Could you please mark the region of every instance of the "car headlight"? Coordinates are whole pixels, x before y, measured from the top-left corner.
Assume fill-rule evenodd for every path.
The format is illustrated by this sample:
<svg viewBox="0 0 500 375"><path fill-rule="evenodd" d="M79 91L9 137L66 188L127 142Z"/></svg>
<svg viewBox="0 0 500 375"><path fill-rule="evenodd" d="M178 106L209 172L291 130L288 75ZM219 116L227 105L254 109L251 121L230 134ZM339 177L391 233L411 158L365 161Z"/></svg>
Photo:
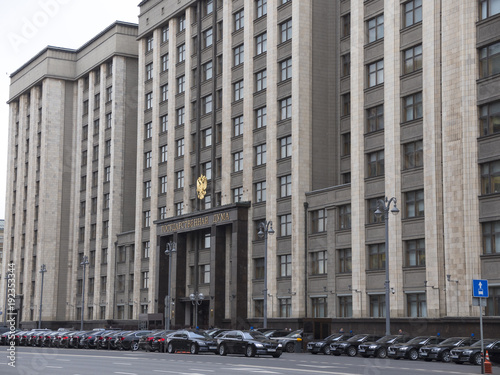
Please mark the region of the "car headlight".
<svg viewBox="0 0 500 375"><path fill-rule="evenodd" d="M280 342L277 347L280 348L282 347L282 344Z"/></svg>
<svg viewBox="0 0 500 375"><path fill-rule="evenodd" d="M315 346L320 347L325 343L322 342L319 342L315 343Z"/></svg>
<svg viewBox="0 0 500 375"><path fill-rule="evenodd" d="M439 352L439 348L433 348L432 347L431 352L435 353Z"/></svg>
<svg viewBox="0 0 500 375"><path fill-rule="evenodd" d="M471 350L464 350L463 353L465 355L469 355L473 353L473 351Z"/></svg>
<svg viewBox="0 0 500 375"><path fill-rule="evenodd" d="M378 347L376 345L373 345L369 346L369 349L375 349Z"/></svg>
<svg viewBox="0 0 500 375"><path fill-rule="evenodd" d="M402 347L400 347L399 350L404 351L408 350L408 347L404 346Z"/></svg>

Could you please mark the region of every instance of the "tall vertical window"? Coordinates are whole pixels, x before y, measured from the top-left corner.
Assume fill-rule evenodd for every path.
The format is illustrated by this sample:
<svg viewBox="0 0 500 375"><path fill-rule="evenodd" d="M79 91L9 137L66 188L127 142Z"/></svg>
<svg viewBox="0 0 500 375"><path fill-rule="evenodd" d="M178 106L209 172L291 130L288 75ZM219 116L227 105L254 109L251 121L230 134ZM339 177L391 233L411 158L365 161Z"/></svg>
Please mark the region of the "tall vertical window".
<svg viewBox="0 0 500 375"><path fill-rule="evenodd" d="M500 254L500 220L494 221L486 222L482 223L482 236L483 254Z"/></svg>
<svg viewBox="0 0 500 375"><path fill-rule="evenodd" d="M287 215L283 215L279 216L280 224L280 236L290 236L292 233L292 215L290 214L285 214Z"/></svg>
<svg viewBox="0 0 500 375"><path fill-rule="evenodd" d="M212 178L212 162L206 162L201 165L201 170L202 174L206 176L207 180L211 180Z"/></svg>
<svg viewBox="0 0 500 375"><path fill-rule="evenodd" d="M148 36L146 40L146 52L149 52L153 50L154 42L153 36L151 35L152 36Z"/></svg>
<svg viewBox="0 0 500 375"><path fill-rule="evenodd" d="M376 131L384 129L384 105L379 105L374 107L373 107L366 110L367 130L366 128L367 133Z"/></svg>
<svg viewBox="0 0 500 375"><path fill-rule="evenodd" d="M243 80L241 80L233 84L234 94L234 101L242 100L244 96L244 85Z"/></svg>
<svg viewBox="0 0 500 375"><path fill-rule="evenodd" d="M169 68L169 54L167 53L161 57L162 67L162 71L164 72L168 70Z"/></svg>
<svg viewBox="0 0 500 375"><path fill-rule="evenodd" d="M233 201L234 203L239 202L242 200L243 193L243 189L242 187L238 187L233 189Z"/></svg>
<svg viewBox="0 0 500 375"><path fill-rule="evenodd" d="M106 88L106 102L108 102L112 101L113 95L112 96L113 91L113 87L111 86L110 86Z"/></svg>
<svg viewBox="0 0 500 375"><path fill-rule="evenodd" d="M404 68L403 73L406 74L413 72L422 68L422 45L418 45L407 49L403 52L404 56Z"/></svg>
<svg viewBox="0 0 500 375"><path fill-rule="evenodd" d="M163 102L168 100L168 84L167 84L160 86L161 94L161 101Z"/></svg>
<svg viewBox="0 0 500 375"><path fill-rule="evenodd" d="M368 87L373 87L377 85L382 84L384 81L384 62L383 60L379 60L379 61L372 63L368 65Z"/></svg>
<svg viewBox="0 0 500 375"><path fill-rule="evenodd" d="M178 89L177 92L179 93L183 93L185 90L185 75L183 75L177 78L177 85Z"/></svg>
<svg viewBox="0 0 500 375"><path fill-rule="evenodd" d="M403 4L404 14L404 22L403 20L404 27L408 27L414 24L418 23L422 21L422 0L412 0Z"/></svg>
<svg viewBox="0 0 500 375"><path fill-rule="evenodd" d="M257 203L266 201L266 181L262 181L255 184L255 199Z"/></svg>
<svg viewBox="0 0 500 375"><path fill-rule="evenodd" d="M178 31L181 32L186 29L186 18L185 14L183 14L178 17Z"/></svg>
<svg viewBox="0 0 500 375"><path fill-rule="evenodd" d="M207 114L212 112L213 103L212 96L211 94L202 98L202 114Z"/></svg>
<svg viewBox="0 0 500 375"><path fill-rule="evenodd" d="M339 249L337 250L338 262L338 273L351 273L352 271L352 251L349 247L348 249Z"/></svg>
<svg viewBox="0 0 500 375"><path fill-rule="evenodd" d="M146 65L146 80L151 80L153 77L153 63L150 63Z"/></svg>
<svg viewBox="0 0 500 375"><path fill-rule="evenodd" d="M370 19L367 23L368 39L368 43L370 43L380 39L384 37L384 16L383 14Z"/></svg>
<svg viewBox="0 0 500 375"><path fill-rule="evenodd" d="M348 204L347 205L343 205L338 207L338 228L339 230L343 230L350 229L351 227L351 206L352 205Z"/></svg>
<svg viewBox="0 0 500 375"><path fill-rule="evenodd" d="M267 33L265 32L256 37L256 55L262 54L263 53L267 51Z"/></svg>
<svg viewBox="0 0 500 375"><path fill-rule="evenodd" d="M211 14L213 11L213 0L205 0L204 7L204 14L207 15Z"/></svg>
<svg viewBox="0 0 500 375"><path fill-rule="evenodd" d="M280 298L279 301L279 316L282 317L291 317L291 298Z"/></svg>
<svg viewBox="0 0 500 375"><path fill-rule="evenodd" d="M161 146L160 147L160 162L167 162L168 154L168 149L167 145L163 145Z"/></svg>
<svg viewBox="0 0 500 375"><path fill-rule="evenodd" d="M264 258L257 258L255 259L254 260L254 279L264 279L265 267L264 262Z"/></svg>
<svg viewBox="0 0 500 375"><path fill-rule="evenodd" d="M233 172L238 172L243 170L243 151L238 152L234 153L233 154Z"/></svg>
<svg viewBox="0 0 500 375"><path fill-rule="evenodd" d="M152 122L149 122L145 124L145 139L149 139L152 138Z"/></svg>
<svg viewBox="0 0 500 375"><path fill-rule="evenodd" d="M291 254L287 254L289 255L283 255L279 256L279 260L280 270L279 276L284 277L291 276L292 271L291 268L292 258Z"/></svg>
<svg viewBox="0 0 500 375"><path fill-rule="evenodd" d="M349 14L343 15L341 18L341 38L346 37L350 35L351 22L350 17L350 12Z"/></svg>
<svg viewBox="0 0 500 375"><path fill-rule="evenodd" d="M280 63L281 71L281 81L284 81L291 78L292 76L292 58L288 58Z"/></svg>
<svg viewBox="0 0 500 375"><path fill-rule="evenodd" d="M377 209L380 200L384 201L384 197L379 197L377 198L373 198L368 200L367 202L368 206L368 210L367 214L368 218L368 222L369 224L378 223L382 223L384 219L383 220L383 215L378 216L374 214Z"/></svg>
<svg viewBox="0 0 500 375"><path fill-rule="evenodd" d="M417 190L415 191L405 192L405 218L424 217L424 190Z"/></svg>
<svg viewBox="0 0 500 375"><path fill-rule="evenodd" d="M292 136L287 136L279 139L280 145L280 153L279 155L280 159L284 158L291 157L292 153Z"/></svg>
<svg viewBox="0 0 500 375"><path fill-rule="evenodd" d="M257 14L257 18L261 17L267 14L267 0L256 0L256 6Z"/></svg>
<svg viewBox="0 0 500 375"><path fill-rule="evenodd" d="M202 80L205 81L211 79L213 75L213 66L212 61L210 61L202 65Z"/></svg>
<svg viewBox="0 0 500 375"><path fill-rule="evenodd" d="M291 196L291 190L292 186L291 179L291 175L288 175L280 177L280 198L288 197Z"/></svg>
<svg viewBox="0 0 500 375"><path fill-rule="evenodd" d="M380 270L385 268L385 243L379 244L368 245L368 261L370 270Z"/></svg>
<svg viewBox="0 0 500 375"><path fill-rule="evenodd" d="M255 74L256 84L256 91L260 91L267 88L267 70L265 69L261 71L260 71Z"/></svg>
<svg viewBox="0 0 500 375"><path fill-rule="evenodd" d="M213 43L213 32L212 28L208 28L210 29L205 30L202 35L203 37L203 47L206 48L212 45Z"/></svg>
<svg viewBox="0 0 500 375"><path fill-rule="evenodd" d="M159 219L162 220L167 218L167 210L166 206L161 206L159 209Z"/></svg>
<svg viewBox="0 0 500 375"><path fill-rule="evenodd" d="M234 65L235 66L237 66L243 63L244 61L244 45L242 44L243 45L238 46L233 49Z"/></svg>
<svg viewBox="0 0 500 375"><path fill-rule="evenodd" d="M150 256L150 241L144 241L142 244L142 258L149 258Z"/></svg>
<svg viewBox="0 0 500 375"><path fill-rule="evenodd" d="M161 40L163 44L169 40L169 29L168 25L163 27L162 28L162 38Z"/></svg>
<svg viewBox="0 0 500 375"><path fill-rule="evenodd" d="M283 99L280 102L280 120L283 120L291 118L292 114L292 99L293 98L290 97Z"/></svg>
<svg viewBox="0 0 500 375"><path fill-rule="evenodd" d="M167 191L167 176L162 176L159 178L160 188L160 192L161 194L165 194Z"/></svg>
<svg viewBox="0 0 500 375"><path fill-rule="evenodd" d="M319 209L321 210L316 210L311 212L311 233L316 233L323 232L327 230L327 213L326 209Z"/></svg>
<svg viewBox="0 0 500 375"><path fill-rule="evenodd" d="M242 9L234 14L234 31L236 31L242 29L244 26L244 10Z"/></svg>
<svg viewBox="0 0 500 375"><path fill-rule="evenodd" d="M281 38L281 43L285 42L291 39L292 37L292 21L291 19L289 20L284 22L280 24Z"/></svg>
<svg viewBox="0 0 500 375"><path fill-rule="evenodd" d="M351 153L351 133L349 132L350 133L345 133L341 135L341 140L342 142L341 147L342 145L341 152L341 156L349 156Z"/></svg>
<svg viewBox="0 0 500 375"><path fill-rule="evenodd" d="M178 61L179 63L184 61L186 56L186 48L185 43L182 44L177 47L178 59Z"/></svg>
<svg viewBox="0 0 500 375"><path fill-rule="evenodd" d="M185 107L180 107L182 108L177 109L177 126L184 125L185 121Z"/></svg>
<svg viewBox="0 0 500 375"><path fill-rule="evenodd" d="M481 167L481 194L491 194L500 193L500 160L481 164L480 169Z"/></svg>
<svg viewBox="0 0 500 375"><path fill-rule="evenodd" d="M149 286L149 271L143 271L141 274L141 288L144 289L148 288Z"/></svg>
<svg viewBox="0 0 500 375"><path fill-rule="evenodd" d="M350 110L351 102L350 93L346 93L341 95L341 116L346 116L350 115Z"/></svg>
<svg viewBox="0 0 500 375"><path fill-rule="evenodd" d="M326 274L327 272L327 251L321 251L317 252L313 252L310 254L311 264L311 268L310 270L312 275Z"/></svg>
<svg viewBox="0 0 500 375"><path fill-rule="evenodd" d="M340 317L352 317L352 296L339 296L338 299L338 304L339 308L338 315Z"/></svg>
<svg viewBox="0 0 500 375"><path fill-rule="evenodd" d="M403 98L403 121L410 121L422 118L423 114L422 99L422 93L420 92L415 94L410 95Z"/></svg>
<svg viewBox="0 0 500 375"><path fill-rule="evenodd" d="M267 126L267 107L263 106L265 107L258 108L256 111L256 129Z"/></svg>
<svg viewBox="0 0 500 375"><path fill-rule="evenodd" d="M419 239L417 240L413 240L405 241L405 261L406 259L405 266L408 267L425 267L425 239Z"/></svg>
<svg viewBox="0 0 500 375"><path fill-rule="evenodd" d="M108 113L107 112L105 116L106 124L106 129L110 129L112 126L112 114L113 113L109 112Z"/></svg>
<svg viewBox="0 0 500 375"><path fill-rule="evenodd" d="M498 74L500 73L500 42L484 47L479 50L479 72L480 78L482 78Z"/></svg>
<svg viewBox="0 0 500 375"><path fill-rule="evenodd" d="M160 118L161 127L161 131L164 132L166 132L168 129L168 115L162 115Z"/></svg>
<svg viewBox="0 0 500 375"><path fill-rule="evenodd" d="M145 106L146 110L151 109L153 104L153 93L151 92L149 93L147 93L145 97Z"/></svg>
<svg viewBox="0 0 500 375"><path fill-rule="evenodd" d="M404 169L409 169L421 167L423 166L423 144L422 139L418 141L412 142L404 144L403 148L404 150Z"/></svg>
<svg viewBox="0 0 500 375"><path fill-rule="evenodd" d="M185 187L184 186L184 170L179 170L181 171L176 172L176 187L177 189Z"/></svg>
<svg viewBox="0 0 500 375"><path fill-rule="evenodd" d="M151 181L149 180L150 181L146 181L142 184L144 184L144 198L150 198L151 196Z"/></svg>
<svg viewBox="0 0 500 375"><path fill-rule="evenodd" d="M407 313L409 317L427 317L426 293L409 293L405 296L407 296Z"/></svg>
<svg viewBox="0 0 500 375"><path fill-rule="evenodd" d="M255 147L255 158L256 156L255 162L256 166L262 165L266 164L266 144L262 144Z"/></svg>
<svg viewBox="0 0 500 375"><path fill-rule="evenodd" d="M202 147L208 147L212 145L212 128L207 128L202 131Z"/></svg>
<svg viewBox="0 0 500 375"><path fill-rule="evenodd" d="M370 309L370 317L374 317L377 318L381 317L385 317L385 295L370 295L369 297Z"/></svg>
<svg viewBox="0 0 500 375"><path fill-rule="evenodd" d="M184 156L185 146L185 142L184 138L179 138L181 139L176 140L176 155L177 157Z"/></svg>
<svg viewBox="0 0 500 375"><path fill-rule="evenodd" d="M150 227L151 219L151 211L149 210L143 212L143 227L145 228Z"/></svg>
<svg viewBox="0 0 500 375"><path fill-rule="evenodd" d="M341 77L345 77L350 75L350 53L348 53L341 56Z"/></svg>
<svg viewBox="0 0 500 375"><path fill-rule="evenodd" d="M243 134L243 127L244 123L243 120L243 116L238 116L233 119L233 136L235 137L239 136Z"/></svg>
<svg viewBox="0 0 500 375"><path fill-rule="evenodd" d="M150 151L144 153L144 168L151 168L152 166L152 152Z"/></svg>
<svg viewBox="0 0 500 375"><path fill-rule="evenodd" d="M110 182L111 176L111 169L108 165L106 168L105 166L104 177L104 182Z"/></svg>
<svg viewBox="0 0 500 375"><path fill-rule="evenodd" d="M368 176L366 177L375 177L384 175L384 151L382 150L380 151L374 152L367 154L367 168Z"/></svg>

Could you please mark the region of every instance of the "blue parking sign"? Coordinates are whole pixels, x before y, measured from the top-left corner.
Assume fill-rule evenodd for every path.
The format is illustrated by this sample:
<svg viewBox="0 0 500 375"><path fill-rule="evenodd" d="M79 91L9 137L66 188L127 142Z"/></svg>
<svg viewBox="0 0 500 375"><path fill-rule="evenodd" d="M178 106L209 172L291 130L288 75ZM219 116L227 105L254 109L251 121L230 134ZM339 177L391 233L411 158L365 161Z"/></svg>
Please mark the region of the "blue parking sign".
<svg viewBox="0 0 500 375"><path fill-rule="evenodd" d="M485 298L489 298L488 291L488 281L486 280L472 280L473 282L473 297Z"/></svg>

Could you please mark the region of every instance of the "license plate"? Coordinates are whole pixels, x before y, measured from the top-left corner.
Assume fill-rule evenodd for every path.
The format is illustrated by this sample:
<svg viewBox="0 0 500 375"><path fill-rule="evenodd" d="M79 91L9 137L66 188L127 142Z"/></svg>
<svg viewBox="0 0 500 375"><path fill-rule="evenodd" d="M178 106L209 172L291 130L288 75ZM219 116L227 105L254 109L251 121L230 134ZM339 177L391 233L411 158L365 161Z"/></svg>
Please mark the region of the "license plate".
<svg viewBox="0 0 500 375"><path fill-rule="evenodd" d="M209 346L209 349L211 350L215 350L218 348L215 346Z"/></svg>
<svg viewBox="0 0 500 375"><path fill-rule="evenodd" d="M268 349L268 352L276 352L276 349Z"/></svg>
<svg viewBox="0 0 500 375"><path fill-rule="evenodd" d="M365 349L358 349L358 352L362 353L365 352Z"/></svg>
<svg viewBox="0 0 500 375"><path fill-rule="evenodd" d="M423 357L428 356L428 354L426 353L419 353L419 355Z"/></svg>
<svg viewBox="0 0 500 375"><path fill-rule="evenodd" d="M397 352L393 351L388 351L389 354L394 354Z"/></svg>

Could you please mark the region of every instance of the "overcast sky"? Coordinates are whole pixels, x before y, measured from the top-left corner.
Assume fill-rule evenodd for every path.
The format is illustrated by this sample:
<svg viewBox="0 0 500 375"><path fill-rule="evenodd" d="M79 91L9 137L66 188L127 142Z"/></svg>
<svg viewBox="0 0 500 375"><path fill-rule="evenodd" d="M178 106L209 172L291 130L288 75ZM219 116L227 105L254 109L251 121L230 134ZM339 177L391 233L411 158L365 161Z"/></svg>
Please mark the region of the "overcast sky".
<svg viewBox="0 0 500 375"><path fill-rule="evenodd" d="M0 15L0 111L0 220L5 218L6 181L7 167L8 129L9 112L7 103L9 96L10 74L16 70L48 45L76 49L82 45L117 20L138 23L139 5L140 0L22 0L20 1L4 1Z"/></svg>

